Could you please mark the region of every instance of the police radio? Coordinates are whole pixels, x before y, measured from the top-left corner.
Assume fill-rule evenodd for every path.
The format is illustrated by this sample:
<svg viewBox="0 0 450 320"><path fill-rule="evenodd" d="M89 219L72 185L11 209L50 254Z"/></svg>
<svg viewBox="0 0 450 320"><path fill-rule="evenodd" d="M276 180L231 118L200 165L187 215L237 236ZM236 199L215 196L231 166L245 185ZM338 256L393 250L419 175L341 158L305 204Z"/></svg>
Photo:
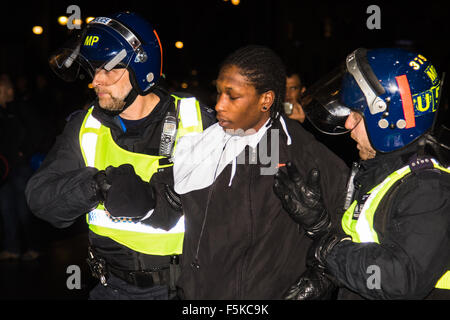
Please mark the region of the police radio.
<svg viewBox="0 0 450 320"><path fill-rule="evenodd" d="M172 112L167 112L164 120L163 127L161 135L159 150L159 156L165 156L169 158L171 157L174 144L177 132L177 122L176 115Z"/></svg>

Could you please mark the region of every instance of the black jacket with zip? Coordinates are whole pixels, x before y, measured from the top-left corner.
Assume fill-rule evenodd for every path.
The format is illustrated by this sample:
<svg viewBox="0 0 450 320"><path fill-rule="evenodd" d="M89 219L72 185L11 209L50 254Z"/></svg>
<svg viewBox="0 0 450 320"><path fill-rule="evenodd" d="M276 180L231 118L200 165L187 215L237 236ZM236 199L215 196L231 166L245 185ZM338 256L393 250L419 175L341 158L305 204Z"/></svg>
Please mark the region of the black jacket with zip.
<svg viewBox="0 0 450 320"><path fill-rule="evenodd" d="M30 208L35 215L49 222L56 227L63 228L70 226L79 218L95 207L98 203L91 185L93 175L97 172L96 168L86 167L80 148L79 132L87 111L80 111L72 116L61 134L38 170L27 183L26 196ZM158 155L161 133L165 115L169 111L175 111L174 98L162 91L157 90L153 92L159 96L160 101L146 118L134 127L128 128L125 133L121 127L118 117L111 117L95 107L91 114L104 125L110 128L112 136L117 145L126 150L133 152L151 155ZM89 230L89 239L91 244L102 257L117 268L127 270L141 270L151 267L158 267L168 264L170 257L154 256L147 255L136 252L118 243L107 237L100 236ZM203 129L215 122L214 110L202 106L202 115ZM171 210L166 206L163 210ZM164 176L171 177L170 173ZM181 96L184 94L175 94Z"/></svg>
<svg viewBox="0 0 450 320"><path fill-rule="evenodd" d="M261 175L262 164L258 158L257 164L250 164L247 157L245 164L238 164L230 187L231 164L227 165L211 186L182 195L182 201L185 214L186 228L182 260L182 272L179 285L186 299L281 299L283 295L305 269L306 253L311 241L283 209L280 201L273 191L274 175ZM287 129L293 143L288 147L286 136L278 119L266 133L270 135L271 129L279 129L279 163L294 162L304 178L311 168L319 168L324 196L325 205L329 212L336 212L343 207L348 168L340 159L319 142L296 121L286 119ZM248 158L249 146L244 149ZM269 136L266 141L272 141Z"/></svg>

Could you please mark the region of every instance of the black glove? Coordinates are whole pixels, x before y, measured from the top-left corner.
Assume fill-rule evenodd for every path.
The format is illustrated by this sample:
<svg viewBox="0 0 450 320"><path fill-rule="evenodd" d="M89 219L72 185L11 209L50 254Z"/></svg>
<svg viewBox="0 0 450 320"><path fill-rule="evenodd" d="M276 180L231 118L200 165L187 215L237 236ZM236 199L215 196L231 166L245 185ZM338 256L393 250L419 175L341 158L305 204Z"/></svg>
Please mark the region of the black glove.
<svg viewBox="0 0 450 320"><path fill-rule="evenodd" d="M329 233L324 236L315 239L308 251L306 264L308 268L300 277L296 284L291 287L285 295L285 299L290 300L321 300L330 299L338 286L338 282L332 275L327 272L326 263L326 259L328 255L335 246L342 241L351 240L349 236L333 233Z"/></svg>
<svg viewBox="0 0 450 320"><path fill-rule="evenodd" d="M280 198L283 207L294 221L301 225L305 230L308 236L313 238L325 233L331 228L331 219L323 205L322 200L320 182L320 173L318 169L313 169L308 173L307 183L304 182L294 164L287 162L286 166L288 174L280 170L275 174L274 190L275 194Z"/></svg>
<svg viewBox="0 0 450 320"><path fill-rule="evenodd" d="M155 206L155 202L152 189L149 183L145 182L136 174L132 165L128 164L124 164L118 167L114 167L110 166L106 168L104 178L101 171L95 176L101 194L103 195L105 208L113 217L119 217L142 218Z"/></svg>
<svg viewBox="0 0 450 320"><path fill-rule="evenodd" d="M319 238L316 238L308 250L307 257L307 263L306 261L308 267L313 267L317 266L322 269L326 269L326 259L328 255L336 245L343 241L351 240L351 236L330 232Z"/></svg>
<svg viewBox="0 0 450 320"><path fill-rule="evenodd" d="M105 170L99 170L93 177L93 187L96 197L96 198L99 202L103 204L106 198L107 192L111 186L108 182L107 183Z"/></svg>
<svg viewBox="0 0 450 320"><path fill-rule="evenodd" d="M152 176L152 185L156 201L155 209L152 215L144 220L140 221L143 223L151 226L155 228L161 228L159 229L169 230L175 226L178 222L180 218L183 214L181 200L179 195L174 191L172 187L164 183L155 183Z"/></svg>
<svg viewBox="0 0 450 320"><path fill-rule="evenodd" d="M331 299L337 287L330 278L327 277L323 269L318 267L319 266L315 266L307 269L300 277L296 284L291 287L285 295L284 300L327 300Z"/></svg>

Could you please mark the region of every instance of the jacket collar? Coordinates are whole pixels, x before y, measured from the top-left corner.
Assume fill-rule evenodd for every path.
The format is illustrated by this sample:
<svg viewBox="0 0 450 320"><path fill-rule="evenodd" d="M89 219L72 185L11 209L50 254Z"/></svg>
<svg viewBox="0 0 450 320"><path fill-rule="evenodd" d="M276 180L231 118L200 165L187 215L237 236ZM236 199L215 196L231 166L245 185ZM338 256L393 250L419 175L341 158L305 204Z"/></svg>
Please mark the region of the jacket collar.
<svg viewBox="0 0 450 320"><path fill-rule="evenodd" d="M361 188L361 192L364 194L380 183L390 174L406 165L411 157L417 153L417 143L415 143L403 149L391 153L381 154L377 154L375 158L363 161L360 162L360 169L354 179L356 188Z"/></svg>

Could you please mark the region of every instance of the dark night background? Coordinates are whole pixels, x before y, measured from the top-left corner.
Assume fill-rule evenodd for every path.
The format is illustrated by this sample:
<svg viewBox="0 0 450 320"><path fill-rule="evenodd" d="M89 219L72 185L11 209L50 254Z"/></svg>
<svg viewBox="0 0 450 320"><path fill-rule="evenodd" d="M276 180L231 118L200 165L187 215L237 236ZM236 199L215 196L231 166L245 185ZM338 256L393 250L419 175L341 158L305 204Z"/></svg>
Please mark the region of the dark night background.
<svg viewBox="0 0 450 320"><path fill-rule="evenodd" d="M55 137L63 128L67 116L73 111L84 107L94 96L86 82L65 83L53 75L47 63L48 56L69 37L71 32L65 27L58 24L57 18L66 14L67 6L75 4L80 7L82 20L89 16L101 16L120 11L135 11L150 21L158 32L163 47L164 61L163 70L172 89L183 90L193 93L206 103L214 107L215 88L213 84L219 63L230 53L239 47L249 44L267 45L276 51L284 60L290 71L299 71L307 87L329 71L349 53L359 47L403 47L417 51L432 61L438 72L449 71L450 45L448 38L450 31L450 2L442 1L317 1L283 0L241 0L238 6L232 5L230 0L208 0L202 1L172 0L122 1L112 0L108 1L38 1L30 2L14 1L2 2L0 10L0 74L8 73L16 85L16 95L26 98L34 95L34 101L42 100L33 107L54 119L54 125L45 129L50 131L48 145L52 145ZM26 264L20 263L0 263L0 299L85 299L92 282L84 261L86 254L86 222L81 220L72 227L64 230L55 230L48 226L43 227L49 240L46 254L36 262ZM73 264L82 266L83 282L81 290L67 290L66 285L66 267ZM378 5L381 10L381 30L369 30L365 24L370 15L366 12L368 5ZM47 80L45 99L40 99L37 81L38 76ZM31 28L35 25L41 25L44 29L43 35L34 35ZM181 51L173 45L179 40L184 42L184 47ZM181 82L187 83L187 88L181 89Z"/></svg>

